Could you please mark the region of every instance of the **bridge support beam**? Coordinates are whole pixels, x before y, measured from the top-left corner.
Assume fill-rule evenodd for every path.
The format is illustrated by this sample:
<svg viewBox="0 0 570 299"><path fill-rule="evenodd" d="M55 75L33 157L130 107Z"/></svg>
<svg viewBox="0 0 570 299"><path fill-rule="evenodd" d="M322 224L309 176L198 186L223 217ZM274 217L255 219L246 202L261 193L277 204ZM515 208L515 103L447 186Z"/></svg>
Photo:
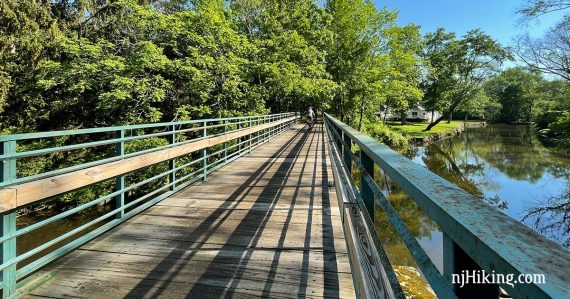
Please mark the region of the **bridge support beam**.
<svg viewBox="0 0 570 299"><path fill-rule="evenodd" d="M3 285L3 298L8 298L16 294L16 263L6 268L0 272L1 278ZM0 163L0 183L7 182L17 177L16 168L16 159L8 159ZM15 234L16 230L16 211L2 215L2 220L0 223L0 232L2 233L2 237ZM4 242L0 247L2 260L2 265L12 259L16 258L16 237L11 237ZM16 154L16 141L8 141L3 143L0 149L0 154L5 155Z"/></svg>

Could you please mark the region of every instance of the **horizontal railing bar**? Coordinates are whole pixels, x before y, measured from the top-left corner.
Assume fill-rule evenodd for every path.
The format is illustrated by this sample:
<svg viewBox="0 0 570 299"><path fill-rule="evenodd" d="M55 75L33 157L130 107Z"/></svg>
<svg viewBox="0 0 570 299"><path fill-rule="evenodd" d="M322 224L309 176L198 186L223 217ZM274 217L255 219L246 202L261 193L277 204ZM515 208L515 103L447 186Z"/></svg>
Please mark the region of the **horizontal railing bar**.
<svg viewBox="0 0 570 299"><path fill-rule="evenodd" d="M450 238L485 271L491 272L517 275L531 273L545 274L546 284L516 284L514 288L506 284L501 284L512 297L564 297L569 277L561 269L570 269L570 252L512 218L498 211L481 200L394 151L327 114L325 115L329 122L344 133L356 144L398 184L439 227ZM544 262L544 256L558 256L556 264Z"/></svg>
<svg viewBox="0 0 570 299"><path fill-rule="evenodd" d="M295 116L274 122L250 128L229 134L223 134L219 136L190 142L183 145L178 144L174 147L162 150L117 161L100 167L96 166L91 168L87 168L53 177L18 185L11 186L10 189L0 189L0 200L3 194L16 191L17 198L15 202L4 203L3 208L11 207L15 208L30 204L46 198L61 194L107 179L158 163L162 162L222 143L254 133L261 130L296 120Z"/></svg>
<svg viewBox="0 0 570 299"><path fill-rule="evenodd" d="M0 135L0 142L7 141L13 141L31 139L36 139L56 137L76 135L113 132L120 130L126 130L143 129L159 127L164 127L176 125L195 124L193 123L220 121L228 120L249 119L260 117L265 117L262 115L258 115L256 116L248 116L225 118L217 118L194 120L175 122L170 122L147 124L117 126L98 128L77 129L71 130L54 131L48 132L28 133L5 135ZM293 115L293 113L282 113L278 114L274 114L273 116L289 115Z"/></svg>
<svg viewBox="0 0 570 299"><path fill-rule="evenodd" d="M217 127L219 126L202 126L200 127L191 128L187 129L167 131L156 133L119 138L83 143L69 145L65 146L20 152L8 155L0 155L0 161L5 160L19 158L23 158L46 155L49 154L74 150L83 149L115 144L122 142L129 142L131 141L149 138L165 136L170 136L175 134L184 133L195 131L200 131L204 129L208 129ZM236 129L222 133L226 134L241 130L240 129ZM222 127L227 125L221 124Z"/></svg>
<svg viewBox="0 0 570 299"><path fill-rule="evenodd" d="M140 197L119 208L111 210L111 211L95 219L72 230L36 247L35 248L24 253L20 254L15 258L5 262L0 265L0 271L14 264L22 261L64 240L84 230L89 227L102 221L112 216L118 214L116 213L129 208L144 200L149 198L163 190L168 188L177 182L173 182L164 185L143 196Z"/></svg>
<svg viewBox="0 0 570 299"><path fill-rule="evenodd" d="M223 133L210 135L205 138L199 138L174 144L164 147L171 148L188 145L198 141L207 143L203 148L208 148L237 139L237 143L198 159L193 159L189 162L118 190L37 223L21 229L10 235L5 235L0 238L0 243L13 239L49 224L74 214L124 193L170 175L174 172L182 170L211 157L218 156L219 158L203 167L167 183L121 207L112 210L96 218L41 245L4 262L0 266L0 271L32 257L106 220L111 220L102 225L44 255L16 271L16 279L19 280L29 275L39 268L82 245L158 202L166 198L181 189L203 178L208 174L228 164L275 137L290 127L293 122L298 119L291 112L271 117L263 116L259 118L247 117L240 119L248 119L249 126ZM162 132L132 137L139 139L177 134L177 130ZM131 208L132 210L124 214L122 218L110 219L113 215ZM221 137L233 132L238 133L235 137L225 140ZM227 153L230 149L246 144L243 148L232 153ZM128 137L120 140L106 140L110 144L126 141ZM147 167L179 157L173 156L168 159L145 166ZM147 150L132 153L134 158ZM216 127L236 125L232 123L225 123ZM154 148L148 150L150 155L158 150ZM248 139L240 142L239 138L247 136ZM124 172L124 175L143 168ZM205 120L195 120L196 124ZM83 165L76 165L84 167L83 170L89 170ZM126 155L118 160L125 160ZM171 122L164 126L172 126ZM69 167L61 170L69 171ZM226 153L223 157L219 154ZM0 193L5 190L0 188ZM0 288L4 284L0 282ZM272 118L277 121L271 122ZM101 179L96 182L105 181ZM253 140L257 141L254 145Z"/></svg>
<svg viewBox="0 0 570 299"><path fill-rule="evenodd" d="M375 181L363 165L360 160L352 151L347 150L355 166L359 169L360 173L366 181L370 187L376 199L376 203L380 205L388 217L388 219L413 257L416 263L436 293L439 298L456 298L452 287L450 283L446 281L427 254L407 227L397 212L385 196ZM342 139L336 130L331 130L335 138Z"/></svg>
<svg viewBox="0 0 570 299"><path fill-rule="evenodd" d="M0 183L0 187L6 187L12 185L21 184L37 180L64 174L75 171L87 168L101 165L149 153L155 152L160 150L167 149L201 140L206 139L203 137L185 141L166 145L127 154L121 156L117 156L95 161L85 163L51 171L35 175L29 176L24 177L4 182L5 184Z"/></svg>
<svg viewBox="0 0 570 299"><path fill-rule="evenodd" d="M53 216L48 219L30 225L18 230L13 234L4 235L4 236L0 238L0 244L11 238L20 236L27 233L51 223L64 218L81 211L98 204L103 201L111 199L116 196L152 182L163 177L167 176L171 173L181 170L203 160L203 157L190 162L154 176L152 177L128 186L121 190L115 191L77 207Z"/></svg>
<svg viewBox="0 0 570 299"><path fill-rule="evenodd" d="M70 151L80 149L92 148L101 146L108 145L116 144L122 142L127 142L142 139L164 136L172 135L176 133L176 131L169 131L167 132L154 133L146 135L141 135L119 138L97 141L70 145L52 148L49 148L36 150L20 152L14 154L8 155L4 155L0 156L0 160L4 160L18 158L24 158L37 156L41 156L54 153Z"/></svg>
<svg viewBox="0 0 570 299"><path fill-rule="evenodd" d="M352 242L355 248L349 245L349 250L354 250L355 252L349 255L357 296L361 298L395 298L404 299L405 295L400 285L397 277L375 230L374 223L367 211L363 201L360 197L358 188L353 180L351 170L347 169L340 157L342 150L337 148L330 130L325 126L330 150L329 153L333 162L333 174L341 211L343 227L347 242ZM368 247L361 250L370 253L362 255L356 246L358 245ZM357 227L356 231L351 230L360 219L362 227ZM372 240L360 243L361 238L366 238ZM379 268L370 269L374 265L379 265ZM353 207L360 211L358 213L354 213ZM346 196L348 202L345 202L344 196ZM363 229L370 233L361 232ZM349 206L348 211L345 206ZM378 292L383 292L383 294L378 294ZM377 256L372 255L375 252ZM367 275L367 278L362 276Z"/></svg>
<svg viewBox="0 0 570 299"><path fill-rule="evenodd" d="M450 283L446 281L427 254L412 234L391 204L377 185L374 180L363 166L360 161L355 155L351 153L353 163L357 166L364 178L371 188L376 198L376 202L382 207L394 229L397 231L401 239L409 250L418 266L439 298L456 298L452 287Z"/></svg>

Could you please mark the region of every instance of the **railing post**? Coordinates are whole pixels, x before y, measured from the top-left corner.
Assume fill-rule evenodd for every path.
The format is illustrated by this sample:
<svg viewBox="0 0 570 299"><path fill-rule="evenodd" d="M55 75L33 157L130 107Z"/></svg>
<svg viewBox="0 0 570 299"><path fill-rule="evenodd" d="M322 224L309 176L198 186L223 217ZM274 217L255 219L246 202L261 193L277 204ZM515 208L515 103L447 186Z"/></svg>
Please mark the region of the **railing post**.
<svg viewBox="0 0 570 299"><path fill-rule="evenodd" d="M272 126L271 129L271 133L272 137L273 137L279 134L279 131L278 133L279 127L277 126ZM276 121L276 119L273 115L270 120L270 122L272 122Z"/></svg>
<svg viewBox="0 0 570 299"><path fill-rule="evenodd" d="M227 163L227 156L228 146L227 142L224 142L224 164ZM227 125L228 121L226 120L223 121L224 125L224 136L227 132Z"/></svg>
<svg viewBox="0 0 570 299"><path fill-rule="evenodd" d="M238 156L240 156L241 155L242 145L241 146L242 141L242 137L240 137L237 139L238 145ZM238 131L241 130L241 125L242 119L240 119L242 118L238 119Z"/></svg>
<svg viewBox="0 0 570 299"><path fill-rule="evenodd" d="M251 154L252 146L252 138L253 134L249 134L249 147L248 154ZM249 128L251 129L253 124L253 120L252 117L250 117L249 122Z"/></svg>
<svg viewBox="0 0 570 299"><path fill-rule="evenodd" d="M341 129L337 127L333 128L336 130L337 134L335 139L337 147L339 151L339 156L342 151L343 148L342 143L342 139L343 133ZM333 133L333 137L335 136Z"/></svg>
<svg viewBox="0 0 570 299"><path fill-rule="evenodd" d="M125 145L123 140L125 137L125 130L120 130L116 132L116 137L121 140L116 144L115 155L121 157L125 154ZM115 191L123 191L125 187L125 179L124 175L121 175L115 178ZM125 200L125 196L124 192L122 192L115 196L115 209L120 209L124 206ZM119 219L123 218L125 211L121 210L116 213L116 218Z"/></svg>
<svg viewBox="0 0 570 299"><path fill-rule="evenodd" d="M365 179L365 177L361 172L360 177L360 182L361 186L360 193L363 201L371 218L374 219L374 195L371 188ZM372 178L374 178L374 162L361 148L360 153L360 157L361 163L366 171L367 171Z"/></svg>
<svg viewBox="0 0 570 299"><path fill-rule="evenodd" d="M352 174L352 159L351 155L352 147L352 141L349 135L345 133L343 134L344 138L344 157L343 155L345 165L349 174Z"/></svg>
<svg viewBox="0 0 570 299"><path fill-rule="evenodd" d="M445 278L451 283L458 298L471 298L473 294L477 294L477 297L482 298L499 298L500 293L499 284L484 283L480 284L470 283L465 283L462 287L458 287L459 280L454 285L452 282L452 274L462 275L463 271L469 271L464 273L470 275L475 275L475 273L481 273L482 270L472 258L466 253L444 232L443 235L443 273Z"/></svg>
<svg viewBox="0 0 570 299"><path fill-rule="evenodd" d="M207 168L208 164L207 157L208 149L206 148L205 147L202 151L202 169L203 181L207 181ZM207 123L205 120L203 123L203 131L202 136L204 139L207 138Z"/></svg>
<svg viewBox="0 0 570 299"><path fill-rule="evenodd" d="M176 159L174 158L170 160L169 161L169 172L170 170L169 179L169 183L171 184L169 190L172 191L176 190L176 170L175 172L176 166ZM172 145L176 143L176 125L169 126L172 133L173 134L169 136L168 141L170 145Z"/></svg>
<svg viewBox="0 0 570 299"><path fill-rule="evenodd" d="M264 142L270 139L270 128L268 128L264 130L263 138ZM270 121L268 121L268 116L266 115L265 114L263 123L266 124Z"/></svg>
<svg viewBox="0 0 570 299"><path fill-rule="evenodd" d="M6 268L1 272L1 276L3 284L3 298L8 298L15 295L16 291L16 263ZM9 159L0 163L0 182L8 182L16 178L16 159ZM12 235L16 232L16 212L14 211L2 215L1 229L2 237ZM1 247L2 264L16 257L16 237L11 237L4 242ZM16 141L6 141L2 145L0 154L7 155L16 153Z"/></svg>

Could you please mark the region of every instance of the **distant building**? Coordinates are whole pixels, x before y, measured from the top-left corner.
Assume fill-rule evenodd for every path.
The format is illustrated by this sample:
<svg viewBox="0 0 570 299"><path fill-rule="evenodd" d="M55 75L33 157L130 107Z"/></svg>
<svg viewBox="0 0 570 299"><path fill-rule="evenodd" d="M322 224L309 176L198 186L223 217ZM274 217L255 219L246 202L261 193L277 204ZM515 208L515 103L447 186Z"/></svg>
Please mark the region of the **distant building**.
<svg viewBox="0 0 570 299"><path fill-rule="evenodd" d="M431 121L432 117L431 111L427 111L423 106L418 106L410 110L406 111L406 120L427 121ZM401 120L401 115L388 110L386 114L386 118L390 120ZM442 115L442 114L435 110L433 117L434 121ZM379 112L379 117L384 118L385 109Z"/></svg>

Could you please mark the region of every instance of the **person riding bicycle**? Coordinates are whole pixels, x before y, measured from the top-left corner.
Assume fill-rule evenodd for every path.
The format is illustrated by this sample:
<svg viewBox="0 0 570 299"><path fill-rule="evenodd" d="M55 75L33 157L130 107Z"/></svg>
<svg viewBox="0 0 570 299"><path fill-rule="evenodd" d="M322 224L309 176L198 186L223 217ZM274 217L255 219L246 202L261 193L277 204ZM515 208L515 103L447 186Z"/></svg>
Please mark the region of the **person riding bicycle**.
<svg viewBox="0 0 570 299"><path fill-rule="evenodd" d="M309 128L312 128L314 124L314 122L316 118L316 116L314 112L312 107L309 107L308 113L309 123Z"/></svg>

